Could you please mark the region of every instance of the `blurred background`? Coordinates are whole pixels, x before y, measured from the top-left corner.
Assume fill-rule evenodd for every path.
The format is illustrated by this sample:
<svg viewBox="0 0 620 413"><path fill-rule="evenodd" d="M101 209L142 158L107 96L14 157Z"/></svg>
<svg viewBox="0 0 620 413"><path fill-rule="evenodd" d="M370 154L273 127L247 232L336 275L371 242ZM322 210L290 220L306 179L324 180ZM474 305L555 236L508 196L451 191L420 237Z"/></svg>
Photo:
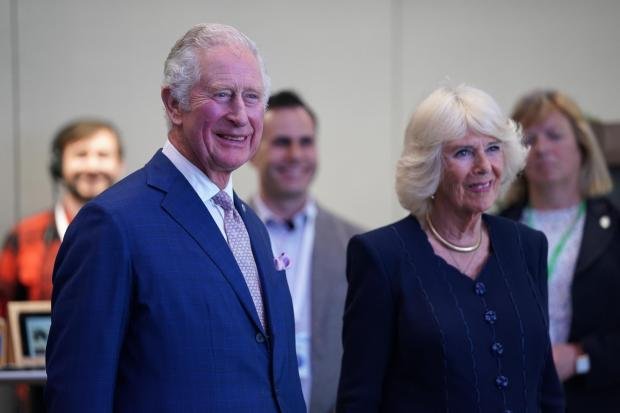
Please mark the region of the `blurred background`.
<svg viewBox="0 0 620 413"><path fill-rule="evenodd" d="M365 228L373 228L404 216L394 193L394 167L399 156L406 122L418 102L439 85L465 82L489 92L508 113L518 97L534 88L557 88L571 95L593 120L616 179L620 182L620 2L616 0L468 0L316 0L303 2L291 0L229 1L157 0L0 0L0 234L5 234L19 218L53 206L52 185L48 171L51 139L62 124L79 117L109 118L120 129L124 143L128 173L142 166L166 140L166 128L160 94L163 62L174 42L195 22L220 22L236 26L257 42L272 78L273 91L292 87L315 109L319 120L320 169L313 191L324 205ZM244 198L256 192L256 177L252 168L246 165L233 176L237 192ZM18 411L12 386L0 386L0 412Z"/></svg>
<svg viewBox="0 0 620 413"><path fill-rule="evenodd" d="M5 234L18 218L52 206L51 182L47 170L52 136L66 121L83 116L107 117L119 127L124 140L128 173L143 165L166 140L166 128L159 94L163 62L173 44L191 25L201 22L222 22L238 27L258 43L273 81L273 89L295 88L316 111L319 119L320 172L313 191L326 206L368 229L403 216L393 189L394 168L400 152L405 123L417 103L439 84L465 82L489 92L509 112L518 96L535 87L556 87L570 94L590 116L604 123L620 121L620 24L620 3L616 0L461 1L453 0L316 0L304 2L279 0L248 1L76 0L0 0L0 197L0 233ZM248 165L234 175L235 188L244 197L256 191L254 172Z"/></svg>

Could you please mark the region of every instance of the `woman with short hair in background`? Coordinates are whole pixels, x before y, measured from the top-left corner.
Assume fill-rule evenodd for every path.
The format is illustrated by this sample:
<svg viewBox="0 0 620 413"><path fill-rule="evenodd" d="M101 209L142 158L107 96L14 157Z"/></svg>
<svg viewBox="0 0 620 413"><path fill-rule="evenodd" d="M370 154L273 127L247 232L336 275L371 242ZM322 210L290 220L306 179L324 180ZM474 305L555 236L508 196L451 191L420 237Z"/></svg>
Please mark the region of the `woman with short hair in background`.
<svg viewBox="0 0 620 413"><path fill-rule="evenodd" d="M606 413L620 410L620 214L605 195L611 191L612 184L605 161L592 130L576 103L560 91L533 91L518 101L512 118L521 124L530 149L524 174L517 179L506 197L510 205L502 214L544 232L549 242L548 267L550 332L555 363L560 379L564 382L568 412Z"/></svg>

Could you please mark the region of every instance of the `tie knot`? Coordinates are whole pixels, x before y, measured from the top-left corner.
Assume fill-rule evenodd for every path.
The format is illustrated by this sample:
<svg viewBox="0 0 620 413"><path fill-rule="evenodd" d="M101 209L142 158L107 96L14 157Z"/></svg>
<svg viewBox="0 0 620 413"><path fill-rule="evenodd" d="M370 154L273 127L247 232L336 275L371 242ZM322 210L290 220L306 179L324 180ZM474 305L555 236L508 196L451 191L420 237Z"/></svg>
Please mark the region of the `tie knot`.
<svg viewBox="0 0 620 413"><path fill-rule="evenodd" d="M226 212L227 212L233 209L233 204L232 200L228 194L224 191L220 191L214 196L212 198L215 204L219 206Z"/></svg>

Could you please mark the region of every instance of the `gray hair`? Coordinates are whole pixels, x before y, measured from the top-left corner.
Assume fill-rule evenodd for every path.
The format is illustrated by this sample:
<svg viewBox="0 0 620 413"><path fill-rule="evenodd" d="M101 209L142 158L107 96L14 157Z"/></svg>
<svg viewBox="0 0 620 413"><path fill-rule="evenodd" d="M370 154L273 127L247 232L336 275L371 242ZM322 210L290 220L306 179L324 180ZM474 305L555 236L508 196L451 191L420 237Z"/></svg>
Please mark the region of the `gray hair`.
<svg viewBox="0 0 620 413"><path fill-rule="evenodd" d="M255 43L243 33L231 26L214 23L202 23L194 26L179 39L172 48L165 62L164 69L164 78L161 87L169 87L172 95L179 103L181 110L189 110L189 97L191 89L200 79L201 71L198 55L202 51L208 50L217 46L225 45L243 47L250 51L258 60L264 87L264 104L266 104L270 88L270 79L266 72L263 60Z"/></svg>
<svg viewBox="0 0 620 413"><path fill-rule="evenodd" d="M521 131L518 125L503 114L495 100L488 94L478 89L465 85L460 85L455 87L445 86L438 88L422 101L412 116L405 133L404 147L396 168L396 190L400 204L414 215L422 222L431 207L430 199L437 190L443 173L442 150L446 142L463 138L469 131L493 137L503 143L502 148L504 156L504 172L501 179L500 193L504 193L516 176L524 167L527 150L523 143Z"/></svg>

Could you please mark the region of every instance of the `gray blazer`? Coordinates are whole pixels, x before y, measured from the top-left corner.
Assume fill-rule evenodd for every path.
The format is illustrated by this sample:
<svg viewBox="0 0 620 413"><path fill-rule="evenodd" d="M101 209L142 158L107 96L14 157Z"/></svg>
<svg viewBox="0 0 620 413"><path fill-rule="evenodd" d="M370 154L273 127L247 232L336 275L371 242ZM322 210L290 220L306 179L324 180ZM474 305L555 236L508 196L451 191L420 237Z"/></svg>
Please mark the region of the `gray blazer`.
<svg viewBox="0 0 620 413"><path fill-rule="evenodd" d="M311 312L312 322L311 355L312 384L310 406L310 413L325 413L334 411L342 357L342 329L344 305L347 291L346 270L346 249L349 241L353 235L360 234L364 230L349 223L317 205L318 209L316 220L314 246L312 254L311 283Z"/></svg>

